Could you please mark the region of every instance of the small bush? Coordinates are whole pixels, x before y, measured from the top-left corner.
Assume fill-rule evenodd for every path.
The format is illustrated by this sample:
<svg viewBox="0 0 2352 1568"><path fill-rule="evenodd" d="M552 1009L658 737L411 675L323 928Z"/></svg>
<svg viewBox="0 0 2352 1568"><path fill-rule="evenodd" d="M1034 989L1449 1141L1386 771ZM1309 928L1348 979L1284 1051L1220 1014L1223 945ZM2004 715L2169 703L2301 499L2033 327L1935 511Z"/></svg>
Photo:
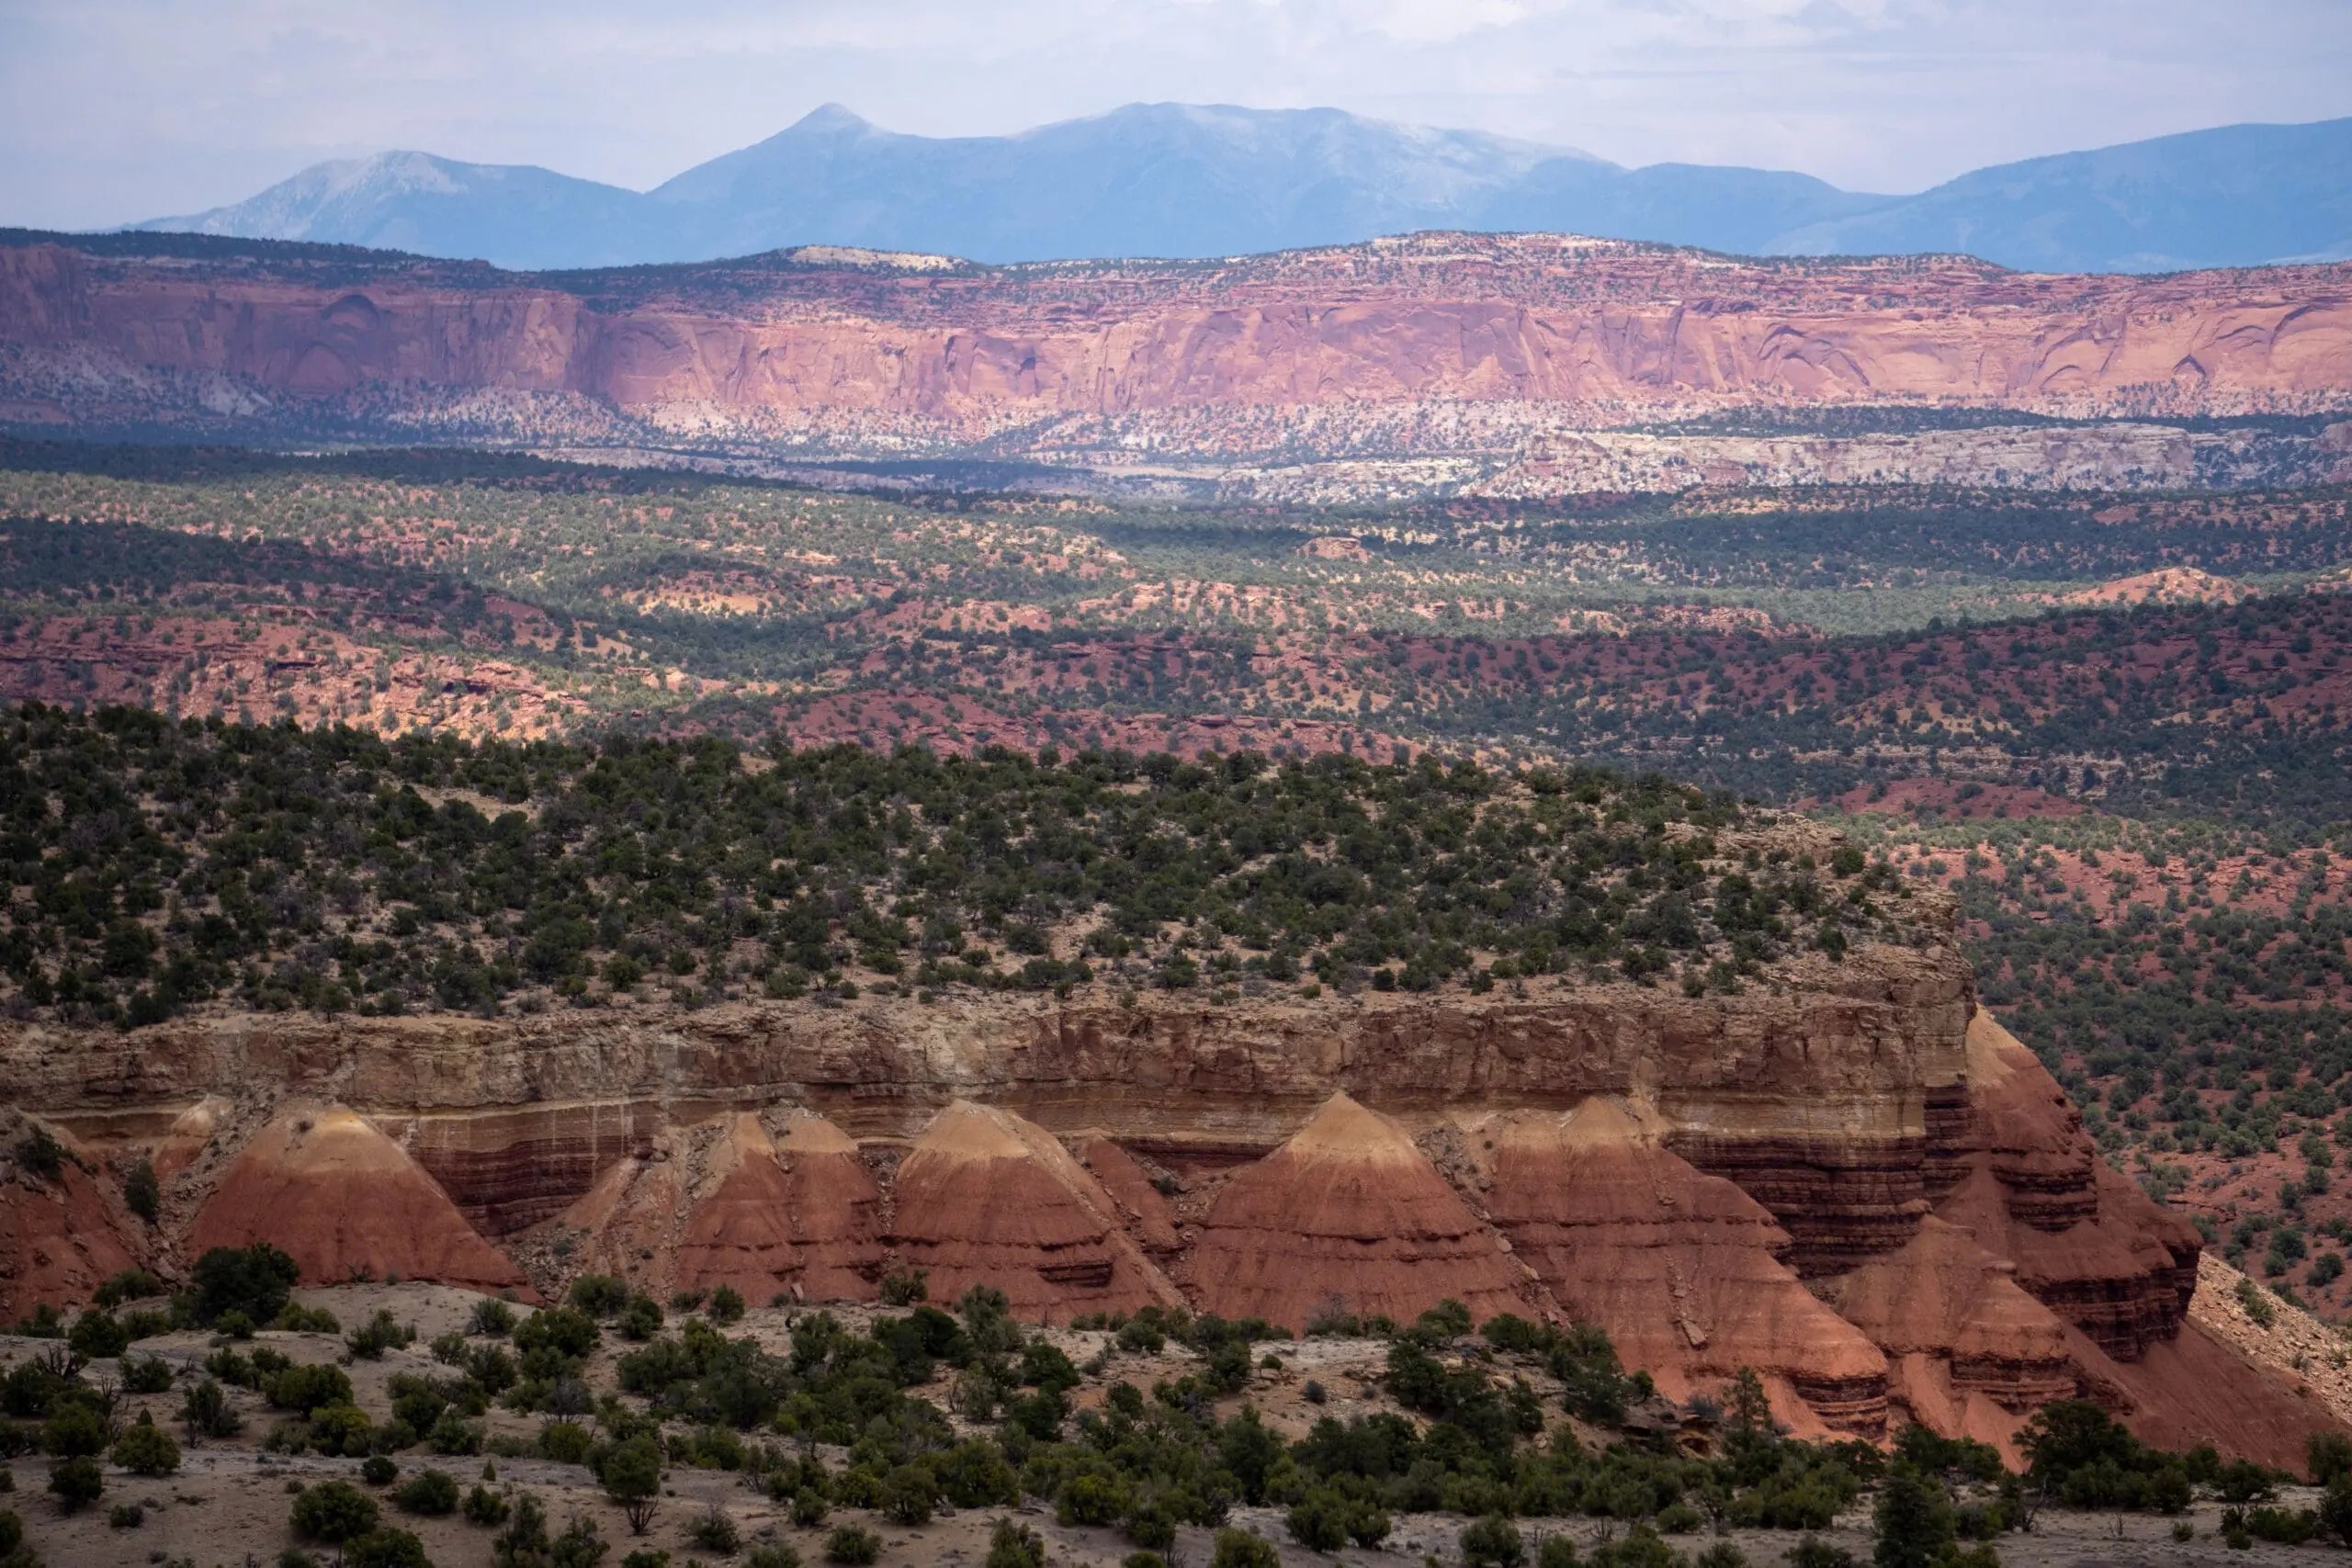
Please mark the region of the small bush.
<svg viewBox="0 0 2352 1568"><path fill-rule="evenodd" d="M1001 1518L995 1522L984 1568L1045 1568L1046 1551L1043 1540L1034 1529L1010 1519Z"/></svg>
<svg viewBox="0 0 2352 1568"><path fill-rule="evenodd" d="M157 1478L174 1473L181 1467L181 1452L176 1441L155 1425L151 1413L141 1410L138 1421L127 1429L112 1447L112 1460L119 1467L138 1475Z"/></svg>
<svg viewBox="0 0 2352 1568"><path fill-rule="evenodd" d="M142 1525L145 1517L142 1506L135 1502L113 1506L108 1511L107 1521L110 1528L120 1529L133 1529Z"/></svg>
<svg viewBox="0 0 2352 1568"><path fill-rule="evenodd" d="M369 1485L380 1487L389 1484L399 1473L399 1465L387 1455L375 1454L364 1461L360 1468L361 1480Z"/></svg>
<svg viewBox="0 0 2352 1568"><path fill-rule="evenodd" d="M479 1527L488 1528L505 1522L510 1508L503 1495L478 1483L467 1495L461 1506L462 1513L467 1521Z"/></svg>
<svg viewBox="0 0 2352 1568"><path fill-rule="evenodd" d="M457 1510L459 1503L459 1493L456 1479L444 1471L428 1468L420 1472L400 1486L393 1494L393 1500L404 1511L428 1517L444 1517Z"/></svg>
<svg viewBox="0 0 2352 1568"><path fill-rule="evenodd" d="M574 1280L568 1293L569 1304L577 1311L594 1318L610 1318L618 1314L628 1305L632 1293L626 1282L613 1276L597 1274L585 1274Z"/></svg>
<svg viewBox="0 0 2352 1568"><path fill-rule="evenodd" d="M855 1525L845 1525L835 1529L826 1540L825 1557L828 1562L853 1568L874 1563L879 1556L881 1545L879 1539L870 1530Z"/></svg>
<svg viewBox="0 0 2352 1568"><path fill-rule="evenodd" d="M389 1309L379 1309L368 1323L346 1337L346 1345L352 1355L360 1359L379 1359L387 1349L404 1348L413 1343L416 1336L413 1326L399 1323Z"/></svg>
<svg viewBox="0 0 2352 1568"><path fill-rule="evenodd" d="M123 1193L126 1205L136 1217L151 1224L157 1220L160 1211L160 1183L151 1162L143 1157L129 1172L124 1181Z"/></svg>
<svg viewBox="0 0 2352 1568"><path fill-rule="evenodd" d="M741 1549L741 1532L731 1517L723 1509L714 1505L689 1523L686 1533L689 1540L698 1548L722 1555L731 1555Z"/></svg>
<svg viewBox="0 0 2352 1568"><path fill-rule="evenodd" d="M141 1394L162 1393L169 1391L174 1376L171 1365L160 1357L150 1354L124 1358L120 1365L121 1384L126 1393Z"/></svg>
<svg viewBox="0 0 2352 1568"><path fill-rule="evenodd" d="M467 1332L475 1336L502 1338L509 1335L514 1326L516 1315L512 1306L506 1302L494 1298L485 1298L476 1303L469 1321Z"/></svg>
<svg viewBox="0 0 2352 1568"><path fill-rule="evenodd" d="M329 1480L305 1489L295 1498L288 1520L296 1535L336 1546L348 1542L374 1529L379 1520L379 1507L374 1499L345 1482Z"/></svg>
<svg viewBox="0 0 2352 1568"><path fill-rule="evenodd" d="M1509 1517L1492 1514L1465 1525L1460 1532L1459 1545L1465 1568L1516 1568L1524 1561L1524 1545L1521 1533Z"/></svg>
<svg viewBox="0 0 2352 1568"><path fill-rule="evenodd" d="M1215 1537L1209 1568L1282 1568L1280 1554L1272 1545L1255 1534L1235 1528L1218 1529Z"/></svg>
<svg viewBox="0 0 2352 1568"><path fill-rule="evenodd" d="M104 1493L103 1472L96 1460L89 1455L78 1455L60 1461L52 1470L49 1489L58 1499L62 1512L72 1514L96 1502Z"/></svg>

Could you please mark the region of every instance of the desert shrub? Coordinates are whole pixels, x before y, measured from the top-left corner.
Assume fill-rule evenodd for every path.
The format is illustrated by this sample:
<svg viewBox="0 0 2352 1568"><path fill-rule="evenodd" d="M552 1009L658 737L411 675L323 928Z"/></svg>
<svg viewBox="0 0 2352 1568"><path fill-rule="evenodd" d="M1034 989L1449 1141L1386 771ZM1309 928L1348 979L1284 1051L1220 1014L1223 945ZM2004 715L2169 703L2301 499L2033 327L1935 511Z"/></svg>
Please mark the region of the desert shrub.
<svg viewBox="0 0 2352 1568"><path fill-rule="evenodd" d="M222 1384L210 1375L188 1388L183 1395L180 1416L184 1429L191 1438L223 1438L234 1436L243 1428L243 1418L233 1408Z"/></svg>
<svg viewBox="0 0 2352 1568"><path fill-rule="evenodd" d="M461 1506L462 1516L469 1523L484 1529L505 1522L510 1507L504 1495L492 1490L486 1483L477 1483L467 1494Z"/></svg>
<svg viewBox="0 0 2352 1568"><path fill-rule="evenodd" d="M879 1556L881 1544L879 1539L870 1530L855 1525L844 1525L834 1529L827 1539L824 1554L827 1562L853 1568L875 1562Z"/></svg>
<svg viewBox="0 0 2352 1568"><path fill-rule="evenodd" d="M381 1529L370 1531L345 1543L340 1554L341 1568L434 1568L421 1540L411 1532L393 1529Z"/></svg>
<svg viewBox="0 0 2352 1568"><path fill-rule="evenodd" d="M149 1354L123 1358L119 1370L122 1387L126 1393L143 1394L162 1393L170 1391L174 1375L171 1365L160 1357Z"/></svg>
<svg viewBox="0 0 2352 1568"><path fill-rule="evenodd" d="M327 1404L351 1404L353 1391L348 1375L333 1364L290 1365L272 1375L263 1387L264 1395L274 1407L307 1414Z"/></svg>
<svg viewBox="0 0 2352 1568"><path fill-rule="evenodd" d="M1518 1568L1524 1559L1524 1544L1519 1529L1508 1517L1491 1514L1464 1526L1457 1540L1465 1568Z"/></svg>
<svg viewBox="0 0 2352 1568"><path fill-rule="evenodd" d="M72 1514L96 1502L104 1493L104 1481L102 1470L95 1458L85 1454L62 1460L52 1469L48 1490L58 1498L61 1511Z"/></svg>
<svg viewBox="0 0 2352 1568"><path fill-rule="evenodd" d="M459 1505L459 1491L455 1478L444 1471L428 1468L419 1472L393 1492L393 1501L404 1511L430 1517L445 1516L455 1511Z"/></svg>
<svg viewBox="0 0 2352 1568"><path fill-rule="evenodd" d="M151 1412L141 1411L137 1421L114 1443L111 1455L115 1464L134 1473L153 1478L175 1473L180 1468L181 1455L177 1443L154 1424Z"/></svg>
<svg viewBox="0 0 2352 1568"><path fill-rule="evenodd" d="M1209 1568L1282 1568L1280 1554L1272 1545L1258 1536L1239 1529L1227 1528L1218 1529L1214 1538Z"/></svg>
<svg viewBox="0 0 2352 1568"><path fill-rule="evenodd" d="M379 1309L367 1324L346 1336L346 1346L352 1355L360 1359L379 1359L386 1349L404 1348L413 1343L416 1337L414 1327L399 1323L389 1309Z"/></svg>
<svg viewBox="0 0 2352 1568"><path fill-rule="evenodd" d="M265 1242L242 1248L215 1247L200 1257L191 1273L190 1315L201 1325L217 1326L225 1314L239 1313L249 1325L270 1322L285 1308L300 1269L286 1253Z"/></svg>
<svg viewBox="0 0 2352 1568"><path fill-rule="evenodd" d="M101 1359L119 1356L130 1344L130 1334L110 1312L93 1308L77 1315L66 1337L71 1348L85 1359Z"/></svg>
<svg viewBox="0 0 2352 1568"><path fill-rule="evenodd" d="M711 1292L708 1307L708 1316L713 1323L724 1325L733 1324L741 1320L746 1312L746 1303L741 1294L731 1287L723 1285Z"/></svg>
<svg viewBox="0 0 2352 1568"><path fill-rule="evenodd" d="M594 1318L608 1318L617 1315L629 1303L632 1292L626 1282L612 1275L582 1274L573 1281L567 1294L568 1304L573 1309Z"/></svg>
<svg viewBox="0 0 2352 1568"><path fill-rule="evenodd" d="M475 1304L468 1323L467 1332L471 1335L492 1337L504 1337L512 1332L517 1316L509 1303L494 1298L485 1298Z"/></svg>
<svg viewBox="0 0 2352 1568"><path fill-rule="evenodd" d="M925 1301L928 1295L927 1277L924 1270L894 1270L884 1274L879 1285L880 1299L884 1304L896 1307L909 1306Z"/></svg>
<svg viewBox="0 0 2352 1568"><path fill-rule="evenodd" d="M346 1483L328 1480L307 1488L297 1496L291 1507L289 1522L297 1536L334 1545L345 1543L375 1529L379 1517L376 1500Z"/></svg>
<svg viewBox="0 0 2352 1568"><path fill-rule="evenodd" d="M731 1517L724 1509L713 1505L688 1523L686 1533L689 1540L702 1550L723 1555L731 1555L741 1549L741 1532Z"/></svg>
<svg viewBox="0 0 2352 1568"><path fill-rule="evenodd" d="M1044 1541L1033 1529L1008 1518L1000 1518L994 1524L984 1568L1045 1568L1046 1554Z"/></svg>

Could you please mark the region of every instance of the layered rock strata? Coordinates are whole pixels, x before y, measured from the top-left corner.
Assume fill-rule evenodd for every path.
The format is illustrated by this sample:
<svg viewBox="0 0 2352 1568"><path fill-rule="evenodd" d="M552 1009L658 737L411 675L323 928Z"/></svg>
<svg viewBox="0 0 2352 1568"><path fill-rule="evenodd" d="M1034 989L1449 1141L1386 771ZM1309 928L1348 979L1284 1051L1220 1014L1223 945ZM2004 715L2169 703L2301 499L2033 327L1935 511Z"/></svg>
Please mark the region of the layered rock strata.
<svg viewBox="0 0 2352 1568"><path fill-rule="evenodd" d="M1991 1443L2016 1458L2014 1437L2025 1416L2044 1404L2082 1395L2085 1377L2065 1324L2018 1285L2014 1267L1987 1254L1966 1230L1929 1216L1905 1247L1858 1269L1836 1283L1831 1297L1838 1313L1885 1353L1894 1369L1889 1393L1910 1418L1939 1431Z"/></svg>
<svg viewBox="0 0 2352 1568"><path fill-rule="evenodd" d="M2268 1383L2218 1404L2192 1382L2212 1374L2215 1350L2180 1323L2196 1235L2106 1168L2040 1063L1972 1006L1967 971L1948 946L1803 959L1739 998L1693 998L1625 985L1569 987L1526 1000L1382 998L1329 1005L875 1000L846 1010L763 1003L616 1018L583 1012L507 1020L187 1019L126 1035L0 1030L0 1092L88 1142L93 1170L148 1154L169 1174L154 1260L168 1271L211 1240L270 1239L296 1250L312 1280L368 1271L498 1287L519 1278L486 1235L511 1239L546 1286L592 1267L659 1292L730 1284L752 1302L868 1300L888 1269L924 1269L936 1302L989 1284L1030 1322L1170 1304L1298 1325L1331 1311L1408 1318L1448 1296L1472 1309L1598 1321L1668 1389L1707 1393L1745 1365L1763 1374L1782 1418L1800 1430L1873 1433L1902 1418L2007 1443L2030 1407L2071 1387L2156 1433L2211 1418L2251 1444L2284 1418ZM20 1224L0 1264L56 1304L85 1299L111 1257L42 1274L55 1249ZM355 1108L309 1117L281 1109L305 1096Z"/></svg>
<svg viewBox="0 0 2352 1568"><path fill-rule="evenodd" d="M879 1220L880 1194L854 1144L823 1118L796 1109L781 1114L777 1129L752 1111L728 1113L676 1134L658 1134L646 1155L625 1156L555 1223L556 1232L571 1237L585 1266L620 1277L657 1295L730 1288L754 1305L776 1300L836 1302L871 1299L884 1265Z"/></svg>
<svg viewBox="0 0 2352 1568"><path fill-rule="evenodd" d="M1985 1251L2014 1262L2018 1283L2116 1359L2130 1360L2177 1332L2193 1294L2201 1238L2186 1218L2160 1207L2099 1157L2075 1111L2038 1059L1986 1013L1979 1011L1970 1021L1965 1037L1971 1114L1968 1133L1951 1154L1961 1175L1936 1212L1970 1233Z"/></svg>

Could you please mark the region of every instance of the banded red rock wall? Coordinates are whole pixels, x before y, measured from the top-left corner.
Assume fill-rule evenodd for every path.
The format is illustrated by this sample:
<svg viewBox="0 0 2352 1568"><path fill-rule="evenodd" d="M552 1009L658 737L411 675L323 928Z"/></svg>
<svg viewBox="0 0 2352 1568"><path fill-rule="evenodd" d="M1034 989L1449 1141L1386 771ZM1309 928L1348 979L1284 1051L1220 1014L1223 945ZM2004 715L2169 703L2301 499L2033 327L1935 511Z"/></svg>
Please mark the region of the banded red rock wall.
<svg viewBox="0 0 2352 1568"><path fill-rule="evenodd" d="M0 247L0 343L96 350L138 367L231 376L295 397L342 394L368 385L586 395L633 412L684 406L742 416L832 412L922 419L964 429L1053 414L1104 416L1225 404L1292 407L1423 400L1548 403L1623 411L1918 400L2084 414L2343 408L2352 400L2352 266L2321 266L2151 277L2034 277L1955 258L1748 263L1657 247L1549 236L1430 235L1212 265L1113 263L901 274L759 258L581 283L422 260L210 262L91 255L57 243Z"/></svg>

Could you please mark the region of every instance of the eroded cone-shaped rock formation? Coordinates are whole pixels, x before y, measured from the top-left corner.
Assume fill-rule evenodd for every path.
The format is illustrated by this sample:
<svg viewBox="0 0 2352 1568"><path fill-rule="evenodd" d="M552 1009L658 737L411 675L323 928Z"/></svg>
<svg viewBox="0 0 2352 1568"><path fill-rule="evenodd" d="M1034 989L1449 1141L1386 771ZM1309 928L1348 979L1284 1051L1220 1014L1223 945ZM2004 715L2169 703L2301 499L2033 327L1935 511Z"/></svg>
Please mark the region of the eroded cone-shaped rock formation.
<svg viewBox="0 0 2352 1568"><path fill-rule="evenodd" d="M510 1259L476 1232L439 1186L401 1147L361 1115L338 1106L282 1114L260 1130L220 1172L189 1231L186 1247L195 1257L212 1247L272 1243L293 1258L309 1283L334 1283L363 1277L428 1280L489 1291L526 1288L525 1278Z"/></svg>
<svg viewBox="0 0 2352 1568"><path fill-rule="evenodd" d="M1279 1149L1232 1175L1208 1209L1186 1263L1184 1280L1202 1309L1230 1318L1259 1318L1296 1330L1329 1314L1383 1315L1403 1323L1447 1298L1464 1303L1476 1319L1532 1311L1525 1272L1401 1128L1342 1093L1334 1096Z"/></svg>
<svg viewBox="0 0 2352 1568"><path fill-rule="evenodd" d="M883 1268L878 1190L852 1141L821 1117L797 1109L780 1115L775 1128L755 1112L730 1112L690 1129L657 1135L646 1151L620 1160L558 1221L560 1231L585 1235L579 1247L585 1267L617 1276L656 1295L730 1288L755 1305L781 1298L808 1303L871 1300Z"/></svg>
<svg viewBox="0 0 2352 1568"><path fill-rule="evenodd" d="M2185 1218L2164 1210L2101 1159L2063 1090L2030 1051L1981 1010L1969 1021L1966 1037L1970 1116L1965 1134L1955 1142L1951 1166L1959 1179L1937 1207L1937 1213L1969 1232L1983 1250L2014 1262L2018 1284L2115 1358L2129 1360L2177 1331L2194 1290L2200 1237Z"/></svg>
<svg viewBox="0 0 2352 1568"><path fill-rule="evenodd" d="M40 1306L60 1308L89 1303L98 1285L118 1273L146 1262L147 1244L136 1222L108 1197L91 1172L96 1163L71 1137L31 1118L0 1111L0 1323L10 1323ZM52 1141L58 1157L54 1171L40 1169L26 1155L32 1141L44 1136Z"/></svg>
<svg viewBox="0 0 2352 1568"><path fill-rule="evenodd" d="M899 1166L895 1182L893 1237L902 1265L924 1272L932 1299L951 1303L975 1285L1003 1291L1014 1315L1024 1320L1065 1322L1080 1315L1182 1303L1182 1296L1123 1229L1117 1205L1098 1181L1046 1130L1007 1111L957 1100L938 1114Z"/></svg>
<svg viewBox="0 0 2352 1568"><path fill-rule="evenodd" d="M1930 1216L1904 1249L1864 1266L1838 1283L1834 1298L1839 1313L1883 1349L1893 1364L1892 1395L1906 1416L1938 1431L1992 1443L2015 1458L2014 1436L2026 1414L2046 1403L2080 1396L2084 1378L2066 1324L2017 1285L2013 1267L1986 1254L1965 1230Z"/></svg>
<svg viewBox="0 0 2352 1568"><path fill-rule="evenodd" d="M1606 1329L1626 1364L1649 1370L1669 1394L1713 1389L1746 1367L1763 1377L1781 1419L1792 1426L1878 1436L1886 1422L1887 1361L1867 1338L1813 1296L1783 1262L1792 1243L1770 1213L1727 1180L1703 1174L1660 1144L1657 1129L1620 1101L1597 1098L1567 1116L1515 1112L1471 1126L1470 1138L1488 1168L1487 1212L1566 1314Z"/></svg>

